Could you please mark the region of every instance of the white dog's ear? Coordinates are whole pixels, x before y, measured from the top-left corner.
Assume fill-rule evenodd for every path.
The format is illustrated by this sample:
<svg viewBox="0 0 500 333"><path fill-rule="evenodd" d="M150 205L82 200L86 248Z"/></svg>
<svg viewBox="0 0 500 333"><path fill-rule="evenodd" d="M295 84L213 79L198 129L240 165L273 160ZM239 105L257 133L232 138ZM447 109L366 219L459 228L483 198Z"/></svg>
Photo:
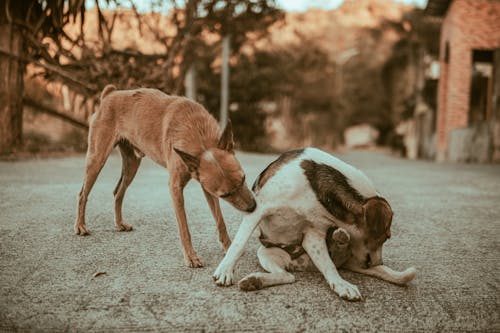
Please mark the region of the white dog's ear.
<svg viewBox="0 0 500 333"><path fill-rule="evenodd" d="M175 152L179 155L186 166L187 166L190 173L195 173L198 169L200 162L199 158L196 157L178 149L174 148L173 148Z"/></svg>
<svg viewBox="0 0 500 333"><path fill-rule="evenodd" d="M375 197L368 199L364 205L365 217L367 228L371 236L376 237L381 237L384 233L388 239L390 236L390 229L392 221L393 212L390 206L386 200L380 197Z"/></svg>
<svg viewBox="0 0 500 333"><path fill-rule="evenodd" d="M228 119L226 126L219 140L217 147L222 150L225 150L229 152L233 152L234 143L233 140L232 122Z"/></svg>

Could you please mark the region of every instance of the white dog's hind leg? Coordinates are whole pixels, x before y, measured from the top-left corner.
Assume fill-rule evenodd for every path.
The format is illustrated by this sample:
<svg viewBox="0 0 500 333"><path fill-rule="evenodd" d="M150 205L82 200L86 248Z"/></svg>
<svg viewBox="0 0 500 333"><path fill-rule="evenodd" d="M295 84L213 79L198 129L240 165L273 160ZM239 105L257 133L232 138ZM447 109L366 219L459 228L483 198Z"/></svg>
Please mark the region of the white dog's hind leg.
<svg viewBox="0 0 500 333"><path fill-rule="evenodd" d="M361 294L356 286L342 279L337 270L329 255L324 233L321 233L314 229L309 229L305 232L302 245L314 264L320 271L326 279L333 291L342 298L354 301L357 300L361 300Z"/></svg>
<svg viewBox="0 0 500 333"><path fill-rule="evenodd" d="M242 221L236 234L234 239L222 261L221 261L213 275L213 278L218 286L229 286L233 284L233 272L237 261L241 256L243 254L244 248L254 230L258 225L262 218L262 211L257 205L257 210L250 214L245 216Z"/></svg>
<svg viewBox="0 0 500 333"><path fill-rule="evenodd" d="M360 268L348 265L346 268L349 270L363 274L375 277L398 285L405 285L412 281L416 275L416 270L413 266L401 272L395 271L387 266L383 265L374 266L367 269Z"/></svg>
<svg viewBox="0 0 500 333"><path fill-rule="evenodd" d="M250 274L241 280L240 280L239 285L240 289L247 291L251 291L260 289L271 286L285 284L294 283L295 279L294 275L286 271L286 268L290 266L292 260L289 254L285 251L276 247L267 248L262 245L258 250L257 254L260 264L268 273L259 272Z"/></svg>

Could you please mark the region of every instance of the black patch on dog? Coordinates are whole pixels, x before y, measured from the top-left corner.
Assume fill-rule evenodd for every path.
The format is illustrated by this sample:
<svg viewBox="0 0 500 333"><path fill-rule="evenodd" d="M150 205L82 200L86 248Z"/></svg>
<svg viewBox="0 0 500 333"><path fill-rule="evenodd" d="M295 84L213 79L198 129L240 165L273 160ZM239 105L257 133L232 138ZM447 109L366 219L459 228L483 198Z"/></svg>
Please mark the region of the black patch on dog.
<svg viewBox="0 0 500 333"><path fill-rule="evenodd" d="M299 150L294 150L286 152L282 154L274 161L269 164L260 174L257 178L252 187L252 191L255 192L259 191L272 176L284 165L290 161L294 159L303 153L305 149L297 149Z"/></svg>
<svg viewBox="0 0 500 333"><path fill-rule="evenodd" d="M336 169L330 166L323 164L319 164L311 160L303 160L300 165L304 169L304 173L308 180L311 187L315 193L318 200L328 212L341 221L350 222L355 222L363 215L363 206L365 199L359 192L350 185L346 176Z"/></svg>

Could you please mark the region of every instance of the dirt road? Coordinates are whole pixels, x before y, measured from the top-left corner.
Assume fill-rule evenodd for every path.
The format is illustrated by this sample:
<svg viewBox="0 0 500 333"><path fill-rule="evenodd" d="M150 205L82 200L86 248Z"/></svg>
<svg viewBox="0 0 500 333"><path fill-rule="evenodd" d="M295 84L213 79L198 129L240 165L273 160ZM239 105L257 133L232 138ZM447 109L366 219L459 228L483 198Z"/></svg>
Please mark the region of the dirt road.
<svg viewBox="0 0 500 333"><path fill-rule="evenodd" d="M82 238L73 234L76 200L81 185L84 157L0 163L0 331L81 332L199 332L250 331L281 332L318 331L327 332L356 331L391 332L500 331L500 166L458 165L403 160L370 152L354 152L340 156L365 171L391 203L395 212L391 239L384 246L384 262L398 270L414 265L419 272L416 278L406 289L350 272L340 272L346 279L358 285L365 299L358 303L350 303L336 297L319 273L297 273L297 283L250 293L241 292L237 287L224 288L215 286L211 276L223 254L217 240L215 225L198 184L192 181L185 191L188 220L195 248L206 264L201 270L184 267L172 205L168 192L168 172L149 161L144 161L125 198L124 215L127 222L134 226L133 233L114 232L112 192L120 173L120 157L116 154L108 161L91 195L87 209L87 222L92 235ZM240 157L250 183L274 156L241 153ZM236 271L237 279L259 268L255 253L258 243L255 234ZM222 204L230 235L234 235L242 216L228 205ZM107 273L93 278L95 272Z"/></svg>

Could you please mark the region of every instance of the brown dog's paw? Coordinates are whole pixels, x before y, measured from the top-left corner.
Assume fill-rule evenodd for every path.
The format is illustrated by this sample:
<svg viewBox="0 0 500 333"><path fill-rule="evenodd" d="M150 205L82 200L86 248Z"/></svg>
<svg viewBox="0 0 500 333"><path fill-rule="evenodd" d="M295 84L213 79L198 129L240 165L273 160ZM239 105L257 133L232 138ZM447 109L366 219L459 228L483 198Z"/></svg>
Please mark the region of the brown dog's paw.
<svg viewBox="0 0 500 333"><path fill-rule="evenodd" d="M240 281L239 282L239 288L244 291L253 291L258 290L263 288L263 284L260 278L251 275L244 278Z"/></svg>
<svg viewBox="0 0 500 333"><path fill-rule="evenodd" d="M76 225L75 226L75 233L76 235L85 236L89 235L89 231L88 230L84 224L78 224Z"/></svg>
<svg viewBox="0 0 500 333"><path fill-rule="evenodd" d="M191 268L199 268L203 267L203 264L200 258L199 258L195 255L193 255L185 259L187 266Z"/></svg>
<svg viewBox="0 0 500 333"><path fill-rule="evenodd" d="M126 223L122 221L121 223L118 223L114 226L116 226L117 231L132 231L133 229L131 225Z"/></svg>
<svg viewBox="0 0 500 333"><path fill-rule="evenodd" d="M345 245L346 244L350 242L350 236L347 232L347 231L342 228L339 228L335 230L332 235L332 241L333 241L339 246Z"/></svg>

